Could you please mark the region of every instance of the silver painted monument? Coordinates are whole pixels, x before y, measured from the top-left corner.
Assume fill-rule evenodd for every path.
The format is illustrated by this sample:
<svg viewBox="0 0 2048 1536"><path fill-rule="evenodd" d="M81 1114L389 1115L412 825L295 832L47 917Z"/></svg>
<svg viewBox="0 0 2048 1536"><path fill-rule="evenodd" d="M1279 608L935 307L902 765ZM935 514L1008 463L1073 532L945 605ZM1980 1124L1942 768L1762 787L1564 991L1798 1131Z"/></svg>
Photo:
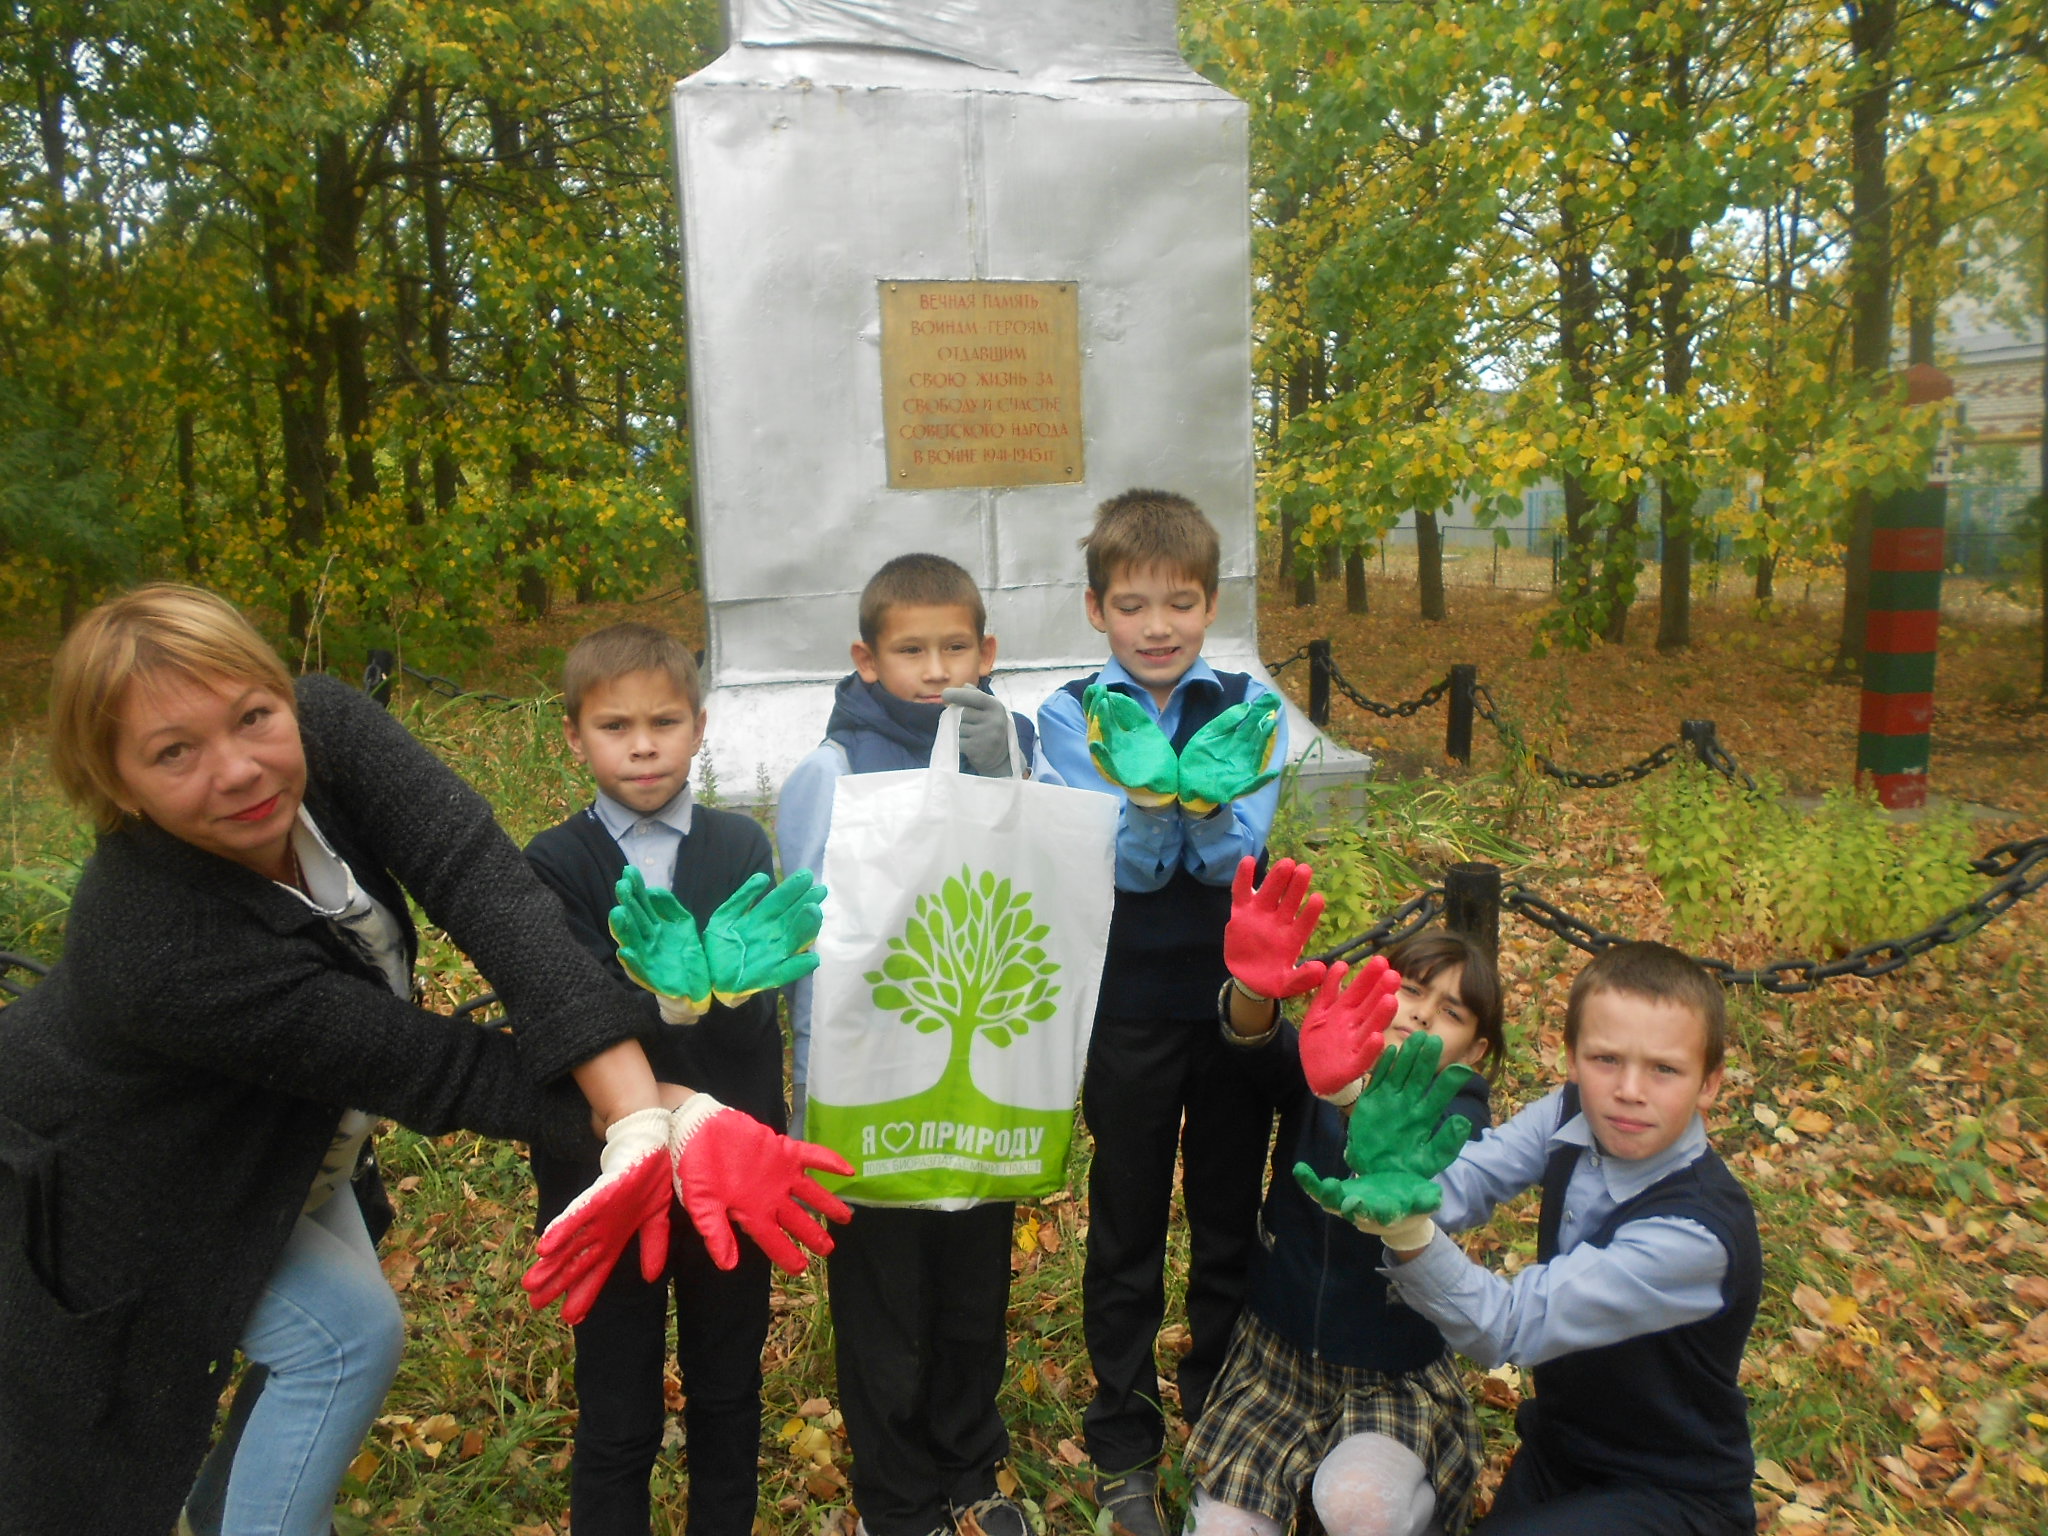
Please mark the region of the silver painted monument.
<svg viewBox="0 0 2048 1536"><path fill-rule="evenodd" d="M1098 502L1133 485L1178 490L1199 502L1223 535L1222 600L1205 652L1215 664L1264 676L1256 651L1246 108L1191 69L1178 53L1172 0L727 0L728 49L673 94L690 341L697 523L708 616L709 756L724 794L743 800L783 776L822 737L833 682L848 670L860 587L885 559L916 549L950 555L977 576L1000 647L996 689L1013 708L1031 711L1055 685L1100 664L1107 645L1085 620L1080 539ZM1297 715L1296 748L1314 734Z"/></svg>

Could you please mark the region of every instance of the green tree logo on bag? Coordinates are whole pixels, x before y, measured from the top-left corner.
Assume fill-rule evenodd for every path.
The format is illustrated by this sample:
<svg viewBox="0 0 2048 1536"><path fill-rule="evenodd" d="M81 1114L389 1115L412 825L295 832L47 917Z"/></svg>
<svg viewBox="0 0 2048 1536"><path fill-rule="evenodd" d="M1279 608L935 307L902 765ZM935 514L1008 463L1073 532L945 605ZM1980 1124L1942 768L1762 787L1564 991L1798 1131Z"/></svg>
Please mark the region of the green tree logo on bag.
<svg viewBox="0 0 2048 1536"><path fill-rule="evenodd" d="M1036 920L1029 895L991 873L963 868L933 892L920 895L901 936L890 937L882 966L863 975L876 1013L863 1029L909 1028L927 1036L945 1030L951 1041L939 1081L902 1097L854 1105L830 1103L828 1086L814 1082L806 1132L854 1162L856 1176L826 1181L856 1199L902 1204L1029 1198L1061 1187L1072 1123L1071 1106L1048 1110L1011 1103L1005 1069L1032 1047L1026 1037L1060 1010L1059 964L1043 948L1051 929ZM990 1082L976 1082L973 1068L977 1035L1000 1054L982 1057Z"/></svg>
<svg viewBox="0 0 2048 1536"><path fill-rule="evenodd" d="M891 955L880 970L865 974L877 1008L902 1014L903 1022L925 1033L949 1027L955 1031L954 1060L965 1061L975 1030L983 1031L992 1044L1002 1048L1054 1014L1059 987L1050 980L1059 970L1040 946L1050 930L1034 923L1028 895L1012 892L1011 884L984 871L976 881L964 867L960 875L948 879L937 896L921 895L904 936L889 940Z"/></svg>

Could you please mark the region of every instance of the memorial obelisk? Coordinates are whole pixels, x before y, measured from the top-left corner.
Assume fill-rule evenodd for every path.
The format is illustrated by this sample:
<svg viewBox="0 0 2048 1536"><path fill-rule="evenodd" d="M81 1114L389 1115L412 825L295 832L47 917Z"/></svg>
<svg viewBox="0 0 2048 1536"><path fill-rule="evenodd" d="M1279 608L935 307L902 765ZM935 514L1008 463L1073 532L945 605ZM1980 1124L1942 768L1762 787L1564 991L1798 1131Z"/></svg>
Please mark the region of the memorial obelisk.
<svg viewBox="0 0 2048 1536"><path fill-rule="evenodd" d="M1133 485L1176 489L1202 504L1223 534L1222 603L1206 649L1215 664L1264 676L1256 652L1246 108L1191 69L1178 54L1172 0L730 0L726 52L675 89L674 114L689 325L696 510L709 628L709 756L723 793L742 800L780 779L821 738L833 682L848 669L860 586L885 559L916 549L950 555L977 576L1001 647L996 690L1028 712L1057 684L1099 664L1106 647L1084 618L1080 539L1098 502Z"/></svg>

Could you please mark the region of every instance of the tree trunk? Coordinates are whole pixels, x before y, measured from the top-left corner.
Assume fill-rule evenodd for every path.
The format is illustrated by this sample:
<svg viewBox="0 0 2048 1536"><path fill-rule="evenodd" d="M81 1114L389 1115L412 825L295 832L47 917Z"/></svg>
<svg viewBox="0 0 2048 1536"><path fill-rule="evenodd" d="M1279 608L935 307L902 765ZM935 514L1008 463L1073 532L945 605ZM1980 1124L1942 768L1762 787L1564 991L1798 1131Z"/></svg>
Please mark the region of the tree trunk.
<svg viewBox="0 0 2048 1536"><path fill-rule="evenodd" d="M358 506L377 496L376 445L371 441L372 395L367 363L363 313L356 299L359 242L364 196L345 138L338 132L324 132L318 136L315 160L315 202L318 225L317 244L321 284L320 303L326 313L326 332L333 349L333 376L349 503Z"/></svg>
<svg viewBox="0 0 2048 1536"><path fill-rule="evenodd" d="M1858 0L1849 11L1849 32L1856 63L1864 76L1850 102L1852 199L1848 232L1852 367L1858 387L1873 392L1880 387L1890 365L1892 284L1891 205L1887 180L1890 56L1896 38L1897 0ZM1852 497L1844 558L1844 603L1833 675L1843 679L1862 670L1868 601L1873 499L1866 490Z"/></svg>
<svg viewBox="0 0 2048 1536"><path fill-rule="evenodd" d="M1354 615L1366 615L1369 611L1369 596L1366 578L1366 564L1364 552L1356 547L1348 552L1345 561L1346 600L1347 612Z"/></svg>
<svg viewBox="0 0 2048 1536"><path fill-rule="evenodd" d="M1697 493L1687 451L1667 458L1660 477L1660 529L1662 540L1659 587L1660 611L1656 647L1661 652L1677 651L1690 645L1690 586ZM1683 418L1692 375L1692 333L1685 313L1692 280L1684 264L1692 250L1692 230L1673 231L1659 245L1661 277L1659 303L1664 392L1668 405Z"/></svg>
<svg viewBox="0 0 2048 1536"><path fill-rule="evenodd" d="M1281 522L1281 539L1280 574L1283 584L1291 577L1294 585L1294 606L1312 607L1316 600L1316 576L1313 564L1299 545L1300 530L1291 512L1283 511ZM1310 359L1300 358L1289 372L1287 383L1287 413L1290 421L1307 413L1312 394L1312 376Z"/></svg>
<svg viewBox="0 0 2048 1536"><path fill-rule="evenodd" d="M443 147L435 88L430 81L423 78L418 87L418 132L419 182L428 273L426 323L429 352L433 363L432 390L431 474L436 522L446 522L458 495L459 470L450 438L449 403L454 384L452 356L452 316L455 306L449 247L449 224L443 180Z"/></svg>
<svg viewBox="0 0 2048 1536"><path fill-rule="evenodd" d="M1444 621L1447 615L1443 578L1441 537L1435 512L1417 508L1415 518L1421 619L1428 621Z"/></svg>
<svg viewBox="0 0 2048 1536"><path fill-rule="evenodd" d="M1590 408L1593 389L1591 351L1597 297L1590 257L1580 246L1580 211L1575 195L1559 199L1561 253L1557 259L1559 285L1558 344L1565 406L1576 415ZM1589 591L1592 562L1591 495L1581 475L1567 461L1560 468L1565 528L1565 544L1558 598L1566 606L1582 601Z"/></svg>
<svg viewBox="0 0 2048 1536"><path fill-rule="evenodd" d="M1771 602L1774 597L1774 581L1777 556L1766 553L1756 556L1754 571L1754 599L1761 604Z"/></svg>

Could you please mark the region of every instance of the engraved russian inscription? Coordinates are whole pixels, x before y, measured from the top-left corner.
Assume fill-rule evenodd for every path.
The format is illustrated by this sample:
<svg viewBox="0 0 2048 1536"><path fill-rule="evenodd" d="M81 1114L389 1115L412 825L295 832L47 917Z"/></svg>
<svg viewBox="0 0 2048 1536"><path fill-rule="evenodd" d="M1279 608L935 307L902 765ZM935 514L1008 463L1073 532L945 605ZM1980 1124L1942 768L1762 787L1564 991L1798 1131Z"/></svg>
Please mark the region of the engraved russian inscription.
<svg viewBox="0 0 2048 1536"><path fill-rule="evenodd" d="M881 347L888 483L902 489L1078 482L1084 478L1076 284L1051 282L886 280L881 283Z"/></svg>

